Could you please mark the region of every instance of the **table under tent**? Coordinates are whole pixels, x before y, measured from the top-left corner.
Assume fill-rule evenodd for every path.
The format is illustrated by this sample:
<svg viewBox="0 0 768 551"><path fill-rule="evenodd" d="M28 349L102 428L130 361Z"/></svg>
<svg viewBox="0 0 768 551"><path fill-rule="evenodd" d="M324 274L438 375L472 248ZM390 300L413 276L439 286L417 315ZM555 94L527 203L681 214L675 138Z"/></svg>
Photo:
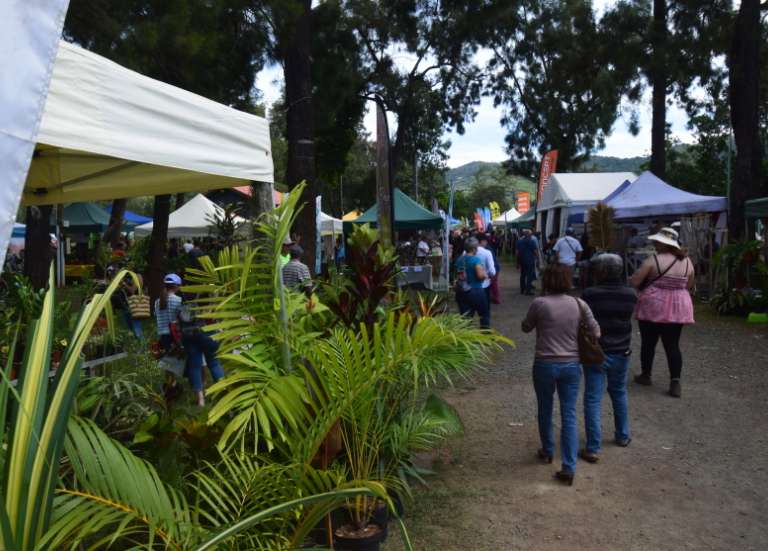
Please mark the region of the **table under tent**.
<svg viewBox="0 0 768 551"><path fill-rule="evenodd" d="M624 251L627 262L627 273L633 272L654 249L647 243L640 247L627 247L630 233L634 227L641 239L661 227L674 225L679 234L681 243L687 250L696 267L699 286L711 289L713 276L712 261L714 252L719 245L724 242L727 234L727 199L723 197L698 195L677 188L663 181L647 170L633 181L626 181L606 199L604 203L615 210L614 220L620 223L613 249Z"/></svg>

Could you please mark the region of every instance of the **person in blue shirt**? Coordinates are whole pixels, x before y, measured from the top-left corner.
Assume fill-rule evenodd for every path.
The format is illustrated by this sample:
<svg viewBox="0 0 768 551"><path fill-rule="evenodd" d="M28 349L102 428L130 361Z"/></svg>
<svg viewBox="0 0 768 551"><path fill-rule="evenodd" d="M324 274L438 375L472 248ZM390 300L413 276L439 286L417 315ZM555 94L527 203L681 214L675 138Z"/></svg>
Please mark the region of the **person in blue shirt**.
<svg viewBox="0 0 768 551"><path fill-rule="evenodd" d="M461 314L469 318L474 318L475 314L479 315L481 328L490 328L490 307L487 295L483 287L483 283L487 278L486 272L483 261L477 256L477 252L479 244L476 238L471 238L465 241L465 254L456 260L457 275L460 288L457 292L457 299Z"/></svg>
<svg viewBox="0 0 768 551"><path fill-rule="evenodd" d="M524 229L522 238L517 242L517 257L520 270L520 290L521 294L530 295L534 295L534 287L533 283L536 278L536 264L539 257L539 243L535 236L533 236L530 229Z"/></svg>

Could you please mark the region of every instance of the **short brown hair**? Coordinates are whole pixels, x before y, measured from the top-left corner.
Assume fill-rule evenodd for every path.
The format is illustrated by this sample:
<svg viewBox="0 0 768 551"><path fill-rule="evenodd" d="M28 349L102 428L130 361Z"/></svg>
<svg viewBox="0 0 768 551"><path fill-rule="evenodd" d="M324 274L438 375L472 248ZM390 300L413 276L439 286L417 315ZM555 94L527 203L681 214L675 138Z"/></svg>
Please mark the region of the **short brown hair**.
<svg viewBox="0 0 768 551"><path fill-rule="evenodd" d="M543 292L546 294L562 294L567 293L572 290L572 272L569 266L557 263L547 267L544 271L543 276Z"/></svg>

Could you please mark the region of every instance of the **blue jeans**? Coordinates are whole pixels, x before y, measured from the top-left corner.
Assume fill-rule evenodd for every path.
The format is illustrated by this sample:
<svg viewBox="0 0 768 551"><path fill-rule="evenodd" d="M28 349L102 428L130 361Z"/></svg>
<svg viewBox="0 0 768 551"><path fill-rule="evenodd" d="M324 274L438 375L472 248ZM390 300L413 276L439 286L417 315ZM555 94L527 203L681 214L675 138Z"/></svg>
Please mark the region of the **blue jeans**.
<svg viewBox="0 0 768 551"><path fill-rule="evenodd" d="M531 263L521 262L520 269L520 290L522 294L533 290L533 282L535 281L536 277L535 263Z"/></svg>
<svg viewBox="0 0 768 551"><path fill-rule="evenodd" d="M463 295L464 310L463 315L471 319L477 313L480 318L480 324L481 328L490 328L490 306L487 289L477 288L472 288Z"/></svg>
<svg viewBox="0 0 768 551"><path fill-rule="evenodd" d="M552 424L553 407L554 403L553 397L556 390L560 401L561 421L561 448L562 470L571 473L575 473L578 448L578 433L576 409L581 377L581 364L577 362L550 362L537 360L534 364L533 371L533 379L538 405L538 424L542 448L547 455L554 456L554 438Z"/></svg>
<svg viewBox="0 0 768 551"><path fill-rule="evenodd" d="M612 402L614 411L615 437L616 441L623 441L629 438L628 402L627 397L627 379L629 364L629 356L622 354L606 355L603 364L599 365L584 366L585 381L584 402L584 411L586 435L586 451L593 453L599 453L601 446L601 403L607 380L608 392Z"/></svg>
<svg viewBox="0 0 768 551"><path fill-rule="evenodd" d="M203 331L196 335L183 337L183 343L187 356L187 375L191 386L194 391L200 391L203 389L202 376L202 360L205 356L206 363L214 381L217 381L223 377L224 373L219 361L216 356L219 344Z"/></svg>
<svg viewBox="0 0 768 551"><path fill-rule="evenodd" d="M132 317L130 310L129 311L126 307L123 311L124 318L128 327L132 332L138 339L143 340L143 331L141 321Z"/></svg>

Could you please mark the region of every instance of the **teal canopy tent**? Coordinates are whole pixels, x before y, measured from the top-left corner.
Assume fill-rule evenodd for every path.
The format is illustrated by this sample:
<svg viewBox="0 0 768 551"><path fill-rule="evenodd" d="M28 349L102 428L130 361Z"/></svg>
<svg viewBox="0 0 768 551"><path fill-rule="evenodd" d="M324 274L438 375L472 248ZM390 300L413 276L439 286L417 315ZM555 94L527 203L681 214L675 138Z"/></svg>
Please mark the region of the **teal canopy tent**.
<svg viewBox="0 0 768 551"><path fill-rule="evenodd" d="M521 229L524 228L533 228L535 219L535 210L533 205L527 212L515 220L506 224L509 227Z"/></svg>
<svg viewBox="0 0 768 551"><path fill-rule="evenodd" d="M442 217L429 211L410 198L398 188L394 189L394 231L400 231L434 229L441 229L444 224ZM354 224L368 224L376 226L378 218L378 205L374 205L354 221L344 221L344 231L350 231Z"/></svg>

